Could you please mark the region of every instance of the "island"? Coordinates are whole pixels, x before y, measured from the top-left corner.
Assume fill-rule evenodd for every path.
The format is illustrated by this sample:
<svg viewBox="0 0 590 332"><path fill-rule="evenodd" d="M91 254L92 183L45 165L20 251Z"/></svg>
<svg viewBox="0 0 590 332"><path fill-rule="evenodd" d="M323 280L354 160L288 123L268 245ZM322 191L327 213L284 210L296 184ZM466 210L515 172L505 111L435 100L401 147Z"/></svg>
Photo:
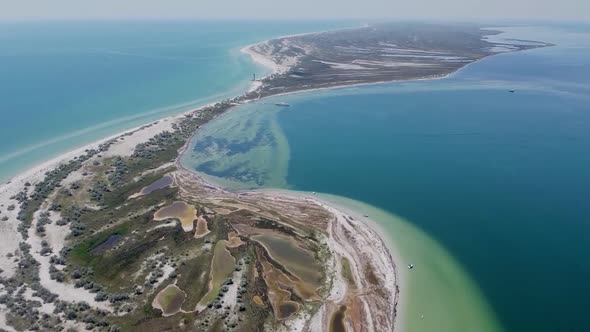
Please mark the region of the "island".
<svg viewBox="0 0 590 332"><path fill-rule="evenodd" d="M227 190L182 167L179 158L198 129L237 105L273 95L341 86L444 77L475 61L502 51L517 51L550 45L538 42L493 43L486 38L500 32L469 24L392 23L278 38L245 47L243 51L274 72L254 82L253 88L244 94L123 132L49 161L19 175L0 187L0 326L6 330L75 331L402 331L404 290L397 273L408 263L396 261L395 245L383 242L378 225L367 215L359 215L324 201L317 195L274 190Z"/></svg>

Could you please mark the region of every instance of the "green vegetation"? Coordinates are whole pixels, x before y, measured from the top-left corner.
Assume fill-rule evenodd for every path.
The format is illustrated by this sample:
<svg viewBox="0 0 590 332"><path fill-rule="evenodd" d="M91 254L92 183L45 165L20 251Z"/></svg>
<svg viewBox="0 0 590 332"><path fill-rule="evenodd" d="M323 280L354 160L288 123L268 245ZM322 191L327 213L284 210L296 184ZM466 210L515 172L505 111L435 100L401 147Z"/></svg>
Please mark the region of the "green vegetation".
<svg viewBox="0 0 590 332"><path fill-rule="evenodd" d="M105 195L105 200L104 202L106 206L114 206L122 203L126 201L128 197L145 187L159 179L165 174L174 169L172 168L168 168L158 172L150 173L144 176L141 176L138 181L129 182L122 185L115 191ZM132 170L129 174L135 174L136 172ZM138 171L143 169L141 166ZM163 189L169 189L168 187Z"/></svg>
<svg viewBox="0 0 590 332"><path fill-rule="evenodd" d="M30 184L23 189L24 190L14 197L20 204L20 210L17 218L22 222L19 226L19 230L25 240L28 236L26 231L32 222L33 215L40 207L43 202L53 193L55 189L61 186L60 182L64 179L71 173L81 168L83 163L100 152L105 151L115 142L112 140L100 145L98 149L91 149L86 151L86 153L58 166L52 170L47 172L45 178L34 187L33 191L29 193Z"/></svg>
<svg viewBox="0 0 590 332"><path fill-rule="evenodd" d="M93 261L99 256L92 255L91 251L94 247L102 243L107 240L110 236L115 235L121 235L123 236L127 234L129 229L129 224L123 224L104 232L95 235L89 238L84 240L75 246L72 250L70 254L72 259L79 264L84 266L88 266L93 265Z"/></svg>

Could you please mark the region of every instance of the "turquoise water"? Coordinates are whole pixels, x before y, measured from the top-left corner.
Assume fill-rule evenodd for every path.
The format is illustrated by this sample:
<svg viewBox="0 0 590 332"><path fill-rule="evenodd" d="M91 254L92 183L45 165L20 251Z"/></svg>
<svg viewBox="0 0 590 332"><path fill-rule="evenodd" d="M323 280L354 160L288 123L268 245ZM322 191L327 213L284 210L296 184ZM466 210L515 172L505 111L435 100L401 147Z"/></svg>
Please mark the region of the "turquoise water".
<svg viewBox="0 0 590 332"><path fill-rule="evenodd" d="M247 90L252 73L265 74L267 69L254 65L247 56L238 52L242 46L280 35L315 31L359 25L349 21L317 22L257 22L213 21L197 22L141 21L135 22L103 21L99 22L42 22L0 23L0 113L2 117L0 135L0 180L4 180L33 165L52 156L128 128L210 102L237 95Z"/></svg>
<svg viewBox="0 0 590 332"><path fill-rule="evenodd" d="M231 186L273 186L305 191L317 191L355 199L344 203L375 211L376 217L399 247L403 259L417 260L417 275L402 271L409 278L407 325L408 331L588 331L590 317L586 311L590 304L590 249L586 241L590 228L590 90L590 25L568 25L510 28L504 38L525 38L557 43L555 47L494 56L469 66L447 79L365 86L291 95L240 107L211 125L195 136L193 146L199 147L182 157L185 164ZM272 102L289 101L290 108L276 108ZM230 122L239 130L222 130ZM416 319L417 313L425 311L425 320Z"/></svg>

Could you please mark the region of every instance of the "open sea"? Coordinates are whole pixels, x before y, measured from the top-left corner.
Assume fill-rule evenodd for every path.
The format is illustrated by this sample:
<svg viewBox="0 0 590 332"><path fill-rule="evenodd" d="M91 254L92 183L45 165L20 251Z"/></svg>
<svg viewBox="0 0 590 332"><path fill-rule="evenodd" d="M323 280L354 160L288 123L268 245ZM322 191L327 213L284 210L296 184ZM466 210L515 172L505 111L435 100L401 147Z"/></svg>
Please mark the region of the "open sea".
<svg viewBox="0 0 590 332"><path fill-rule="evenodd" d="M0 22L0 181L5 180L44 160L110 135L154 120L244 92L248 89L253 73L266 74L268 70L252 63L248 56L240 53L240 47L281 35L308 32L361 25L350 21L307 22L189 21L106 21L84 22L71 21L67 22Z"/></svg>
<svg viewBox="0 0 590 332"><path fill-rule="evenodd" d="M398 265L405 281L402 285L403 308L402 315L403 331L448 332L468 331L590 331L590 246L587 241L590 231L590 24L554 24L511 27L500 38L529 39L555 43L554 47L497 55L470 65L446 79L371 85L301 93L268 99L242 106L204 126L193 139L191 148L183 157L183 164L210 179L231 188L272 187L328 194L323 198L347 205L372 217L388 232L383 236L392 243L403 259ZM273 104L280 101L291 103L290 107L278 107ZM412 262L416 267L411 271L404 267Z"/></svg>

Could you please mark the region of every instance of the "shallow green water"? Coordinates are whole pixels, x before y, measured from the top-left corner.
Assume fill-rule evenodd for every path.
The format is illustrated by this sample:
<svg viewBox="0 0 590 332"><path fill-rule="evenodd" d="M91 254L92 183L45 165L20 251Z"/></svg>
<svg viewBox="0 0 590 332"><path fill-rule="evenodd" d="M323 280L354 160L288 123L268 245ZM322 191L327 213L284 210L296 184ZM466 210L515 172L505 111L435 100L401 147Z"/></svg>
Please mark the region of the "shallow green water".
<svg viewBox="0 0 590 332"><path fill-rule="evenodd" d="M213 181L235 189L265 186L280 188L287 185L286 181L289 156L289 145L277 121L277 117L279 110L276 106L262 103L242 105L238 112L231 111L201 128L190 149L183 154L182 159L184 163ZM261 106L266 106L263 112Z"/></svg>
<svg viewBox="0 0 590 332"><path fill-rule="evenodd" d="M396 262L402 281L400 292L402 297L402 331L438 331L442 332L461 331L478 331L483 332L502 331L494 314L477 287L458 263L444 248L427 234L416 227L412 223L386 211L364 203L339 196L320 194L321 199L327 202L346 207L362 215L367 215L388 233L384 240L400 255L401 260ZM411 271L406 266L410 263L415 266Z"/></svg>

